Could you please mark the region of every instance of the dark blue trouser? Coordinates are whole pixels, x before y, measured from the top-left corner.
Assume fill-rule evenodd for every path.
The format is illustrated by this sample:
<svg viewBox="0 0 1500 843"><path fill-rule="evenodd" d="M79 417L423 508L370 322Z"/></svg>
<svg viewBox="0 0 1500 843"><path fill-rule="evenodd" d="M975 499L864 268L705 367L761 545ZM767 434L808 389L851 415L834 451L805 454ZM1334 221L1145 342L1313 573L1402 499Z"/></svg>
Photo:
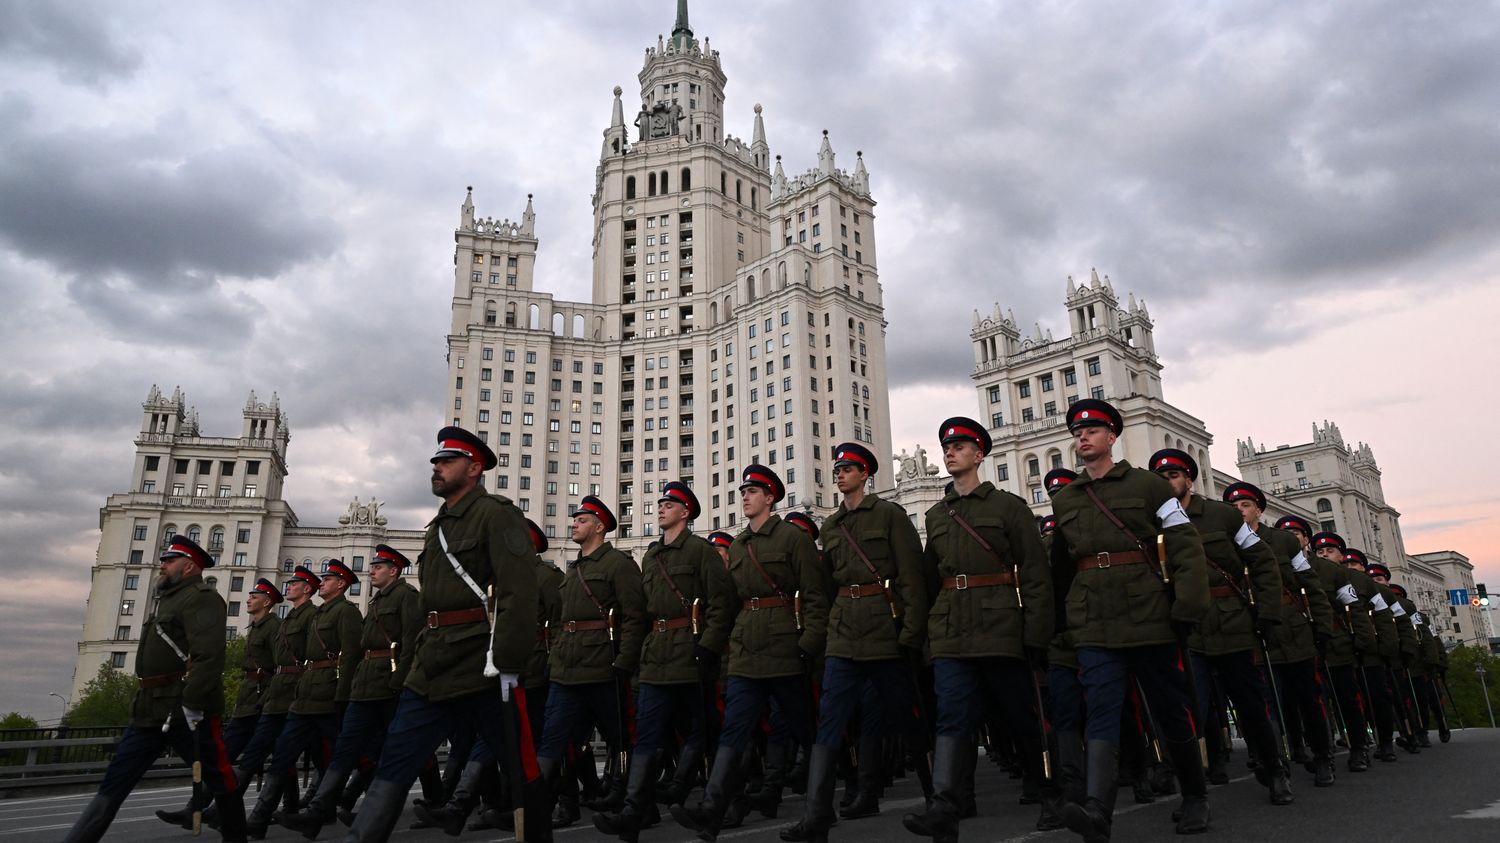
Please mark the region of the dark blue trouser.
<svg viewBox="0 0 1500 843"><path fill-rule="evenodd" d="M1389 742L1396 727L1396 713L1388 682L1387 670L1382 664L1369 664L1361 668L1365 686L1367 687L1376 728L1377 741L1381 743Z"/></svg>
<svg viewBox="0 0 1500 843"><path fill-rule="evenodd" d="M1182 742L1195 739L1186 675L1178 661L1176 644L1161 644L1126 648L1078 647L1077 652L1087 713L1086 738L1119 745L1122 713L1130 676L1134 674L1146 693L1153 717L1163 733L1161 737L1163 741Z"/></svg>
<svg viewBox="0 0 1500 843"><path fill-rule="evenodd" d="M537 748L537 756L555 759L565 758L568 747L577 746L589 738L596 727L610 747L622 747L621 725L624 719L621 709L625 702L621 699L618 683L611 681L573 685L551 684L547 699L542 741Z"/></svg>
<svg viewBox="0 0 1500 843"><path fill-rule="evenodd" d="M118 804L126 798L137 783L154 764L164 748L169 745L184 760L200 760L204 785L213 794L227 793L236 789L237 782L224 745L222 723L219 717L208 717L201 721L196 729L190 730L182 717L172 718L170 731L164 734L159 727L128 727L123 735L106 770L98 793Z"/></svg>
<svg viewBox="0 0 1500 843"><path fill-rule="evenodd" d="M273 749L268 772L291 776L295 775L297 761L305 751L311 750L320 769L326 768L328 759L324 749L331 749L339 734L338 714L314 715L291 713L287 718Z"/></svg>
<svg viewBox="0 0 1500 843"><path fill-rule="evenodd" d="M254 735L259 721L259 715L249 715L251 716L233 718L226 723L223 729L223 737L227 754L231 764L235 763Z"/></svg>
<svg viewBox="0 0 1500 843"><path fill-rule="evenodd" d="M261 714L257 719L252 736L239 753L235 762L238 767L251 773L258 773L275 745L285 725L288 716L285 712L277 714Z"/></svg>
<svg viewBox="0 0 1500 843"><path fill-rule="evenodd" d="M920 735L923 727L916 713L913 681L906 663L899 659L872 661L861 661L831 656L826 658L818 716L816 740L817 745L837 747L842 743L845 729L857 705L862 706L862 737L880 737L887 734Z"/></svg>
<svg viewBox="0 0 1500 843"><path fill-rule="evenodd" d="M1263 680L1263 674L1255 663L1252 651L1209 656L1194 652L1192 656L1198 688L1198 699L1204 708L1195 714L1208 731L1213 728L1209 710L1212 699L1211 673L1218 678L1224 691L1241 718L1269 719L1275 715L1270 693Z"/></svg>
<svg viewBox="0 0 1500 843"><path fill-rule="evenodd" d="M1365 702L1354 667L1350 665L1326 667L1327 675L1332 687L1327 689L1336 701L1338 706L1338 713L1342 715L1344 728L1351 747L1362 747L1368 742L1367 721L1364 709Z"/></svg>
<svg viewBox="0 0 1500 843"><path fill-rule="evenodd" d="M636 730L636 751L644 753L669 749L672 735L680 731L684 737L684 746L702 751L704 747L704 712L703 693L698 683L665 685L650 684L642 682L637 693Z"/></svg>
<svg viewBox="0 0 1500 843"><path fill-rule="evenodd" d="M1282 708L1282 717L1287 726L1289 739L1295 745L1297 739L1304 739L1319 756L1331 755L1332 750L1321 678L1317 672L1314 658L1297 662L1272 665Z"/></svg>
<svg viewBox="0 0 1500 843"><path fill-rule="evenodd" d="M1060 665L1050 665L1048 672L1048 696L1049 712L1053 729L1058 732L1073 732L1081 734L1085 718L1084 699L1082 685L1079 678L1079 672L1075 667Z"/></svg>
<svg viewBox="0 0 1500 843"><path fill-rule="evenodd" d="M521 753L529 777L535 760L526 760L530 746L511 747L512 741L506 736L504 704L498 685L494 689L434 703L410 690L402 691L385 740L375 778L394 783L404 794L418 777L430 756L460 721L471 724L482 741L490 747ZM525 717L525 694L518 690L516 700L519 716Z"/></svg>
<svg viewBox="0 0 1500 843"><path fill-rule="evenodd" d="M749 749L754 731L766 706L770 706L772 719L785 724L786 738L800 744L809 742L812 734L810 714L811 700L806 678L799 675L764 679L730 676L727 685L723 727L721 731L719 745L743 753Z"/></svg>
<svg viewBox="0 0 1500 843"><path fill-rule="evenodd" d="M390 721L395 712L397 700L393 698L388 700L357 702L351 702L345 712L329 766L341 770L353 770L361 757L378 758L385 739Z"/></svg>

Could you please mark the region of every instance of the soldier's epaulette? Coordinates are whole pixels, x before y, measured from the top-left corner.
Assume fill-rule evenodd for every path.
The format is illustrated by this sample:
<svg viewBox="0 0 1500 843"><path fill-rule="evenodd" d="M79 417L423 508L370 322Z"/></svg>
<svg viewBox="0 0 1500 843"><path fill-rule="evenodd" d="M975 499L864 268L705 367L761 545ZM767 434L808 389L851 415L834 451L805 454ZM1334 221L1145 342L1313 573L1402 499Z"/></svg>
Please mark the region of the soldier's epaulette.
<svg viewBox="0 0 1500 843"><path fill-rule="evenodd" d="M513 501L504 495L491 492L486 495L487 498L493 499L498 503L504 505L514 505Z"/></svg>

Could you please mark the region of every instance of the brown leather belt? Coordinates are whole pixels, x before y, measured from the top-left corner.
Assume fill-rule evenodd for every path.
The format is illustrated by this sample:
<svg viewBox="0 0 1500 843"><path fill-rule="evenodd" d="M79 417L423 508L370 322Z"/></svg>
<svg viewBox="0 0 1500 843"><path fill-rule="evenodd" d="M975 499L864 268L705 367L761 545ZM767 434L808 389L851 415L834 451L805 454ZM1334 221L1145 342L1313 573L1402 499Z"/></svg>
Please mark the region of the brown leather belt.
<svg viewBox="0 0 1500 843"><path fill-rule="evenodd" d="M337 658L330 658L319 660L310 660L304 663L304 667L309 670L320 669L337 668L339 661Z"/></svg>
<svg viewBox="0 0 1500 843"><path fill-rule="evenodd" d="M167 686L175 683L183 679L186 675L185 670L166 674L162 674L139 678L138 682L141 689L152 689Z"/></svg>
<svg viewBox="0 0 1500 843"><path fill-rule="evenodd" d="M966 590L970 588L999 586L1015 584L1015 578L1012 572L999 572L1001 573L977 574L959 574L954 577L944 578L941 583L942 590Z"/></svg>
<svg viewBox="0 0 1500 843"><path fill-rule="evenodd" d="M1297 597L1283 590L1281 601L1283 605L1300 605L1300 602Z"/></svg>
<svg viewBox="0 0 1500 843"><path fill-rule="evenodd" d="M271 672L259 669L253 670L245 670L243 673L243 679L257 681L273 676Z"/></svg>
<svg viewBox="0 0 1500 843"><path fill-rule="evenodd" d="M487 610L483 607L476 607L468 609L442 612L432 611L426 614L426 625L429 630L447 626L486 622L488 618Z"/></svg>
<svg viewBox="0 0 1500 843"><path fill-rule="evenodd" d="M380 649L364 650L364 658L372 658L388 659L392 657L393 653L392 649L388 648L384 649Z"/></svg>
<svg viewBox="0 0 1500 843"><path fill-rule="evenodd" d="M692 620L689 616L670 619L658 619L653 622L652 627L655 632L662 633L675 629L690 628L692 624Z"/></svg>
<svg viewBox="0 0 1500 843"><path fill-rule="evenodd" d="M1225 585L1223 586L1214 586L1209 588L1210 597L1218 599L1229 598L1238 596L1236 589L1230 586Z"/></svg>
<svg viewBox="0 0 1500 843"><path fill-rule="evenodd" d="M1140 551L1123 551L1119 552L1103 552L1082 557L1076 560L1076 565L1079 572L1095 569L1101 569L1124 565L1147 564L1155 561Z"/></svg>
<svg viewBox="0 0 1500 843"><path fill-rule="evenodd" d="M276 672L279 674L300 674L305 671L303 665L286 665L284 666L278 666Z"/></svg>
<svg viewBox="0 0 1500 843"><path fill-rule="evenodd" d="M778 595L767 597L754 597L743 600L742 605L742 610L757 611L762 609L782 607L789 605L789 600L783 596Z"/></svg>
<svg viewBox="0 0 1500 843"><path fill-rule="evenodd" d="M840 587L837 592L838 596L853 599L861 599L865 597L881 596L889 599L889 591L881 584L870 583L870 584L859 584Z"/></svg>
<svg viewBox="0 0 1500 843"><path fill-rule="evenodd" d="M578 632L606 630L610 628L609 621L605 619L597 620L574 620L566 621L561 624L562 631L570 633Z"/></svg>

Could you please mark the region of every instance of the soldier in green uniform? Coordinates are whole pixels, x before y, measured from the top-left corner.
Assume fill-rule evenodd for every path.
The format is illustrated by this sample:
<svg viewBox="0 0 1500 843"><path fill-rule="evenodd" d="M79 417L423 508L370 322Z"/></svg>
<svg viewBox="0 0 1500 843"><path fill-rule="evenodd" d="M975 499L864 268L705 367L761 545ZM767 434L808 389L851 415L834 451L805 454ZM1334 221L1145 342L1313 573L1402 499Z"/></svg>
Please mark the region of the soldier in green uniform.
<svg viewBox="0 0 1500 843"><path fill-rule="evenodd" d="M1325 674L1350 747L1347 769L1352 773L1367 772L1370 760L1370 743L1366 716L1356 668L1363 653L1374 653L1376 642L1373 624L1351 581L1350 572L1342 565L1342 549L1329 543L1317 547L1310 523L1296 516L1285 516L1276 522L1276 527L1296 536L1319 579L1332 613L1324 655Z"/></svg>
<svg viewBox="0 0 1500 843"><path fill-rule="evenodd" d="M247 816L247 832L252 839L263 839L284 789L296 787L295 761L306 751L312 750L321 757L326 747L332 747L338 739L343 711L347 707L357 664L363 656L359 644L363 620L359 609L345 597L347 591L359 578L340 559L329 560L317 592L322 601L310 618L303 657L303 669L285 725L277 739L254 809ZM324 756L320 765L326 772L328 759Z"/></svg>
<svg viewBox="0 0 1500 843"><path fill-rule="evenodd" d="M246 611L251 620L246 632L241 668L242 678L230 722L223 730L226 755L232 763L239 755L254 734L265 696L275 675L274 640L281 621L270 609L284 600L281 591L269 580L260 577L245 599ZM195 799L191 797L185 807L179 811L157 810L156 817L169 824L191 829L191 816L196 811L201 811L211 803L211 794L201 794Z"/></svg>
<svg viewBox="0 0 1500 843"><path fill-rule="evenodd" d="M438 448L432 459L431 492L444 501L428 525L418 566L423 623L374 779L345 841L386 841L406 801L407 793L433 751L458 723L472 725L500 759L517 759L524 774L525 840L546 843L552 839L545 788L538 776L529 733L517 725L526 720L525 700L514 694L535 642L538 619L537 581L533 568L534 549L521 511L506 497L486 493L480 481L484 471L493 469L499 460L477 435L458 427L444 427L438 434Z"/></svg>
<svg viewBox="0 0 1500 843"><path fill-rule="evenodd" d="M388 545L380 544L375 549L369 572L369 583L375 593L371 597L358 646L362 653L353 674L348 703L331 760L318 785L316 793L300 814L284 815L280 823L314 839L323 825L332 822L346 785L362 757L378 759L391 718L395 712L397 697L410 667L412 650L423 621L417 590L400 575L411 563L403 554Z"/></svg>
<svg viewBox="0 0 1500 843"><path fill-rule="evenodd" d="M1388 763L1397 761L1392 739L1398 720L1392 698L1386 664L1399 653L1399 645L1389 609L1374 581L1365 571L1366 560L1362 551L1347 546L1341 537L1333 533L1322 532L1314 535L1312 544L1315 550L1331 559L1342 560L1360 603L1350 607L1350 612L1356 615L1362 611L1368 616L1375 638L1375 647L1359 654L1359 675L1375 726L1375 759Z"/></svg>
<svg viewBox="0 0 1500 843"><path fill-rule="evenodd" d="M866 490L869 479L877 473L880 464L870 449L850 441L834 448L834 479L843 498L838 509L826 519L820 532L831 573L834 598L829 614L822 691L818 708L816 736L809 754L807 802L803 821L780 835L787 841L826 841L833 818L833 795L838 751L856 705L876 704L876 717L863 717L858 760L860 799L874 803L880 786L882 739L887 733L925 744L926 726L912 715L917 702L912 666L921 662L928 601L922 563L920 538L903 508ZM858 814L879 813L877 804L871 804ZM879 692L873 696L867 693L872 684Z"/></svg>
<svg viewBox="0 0 1500 843"><path fill-rule="evenodd" d="M641 572L630 557L613 547L604 537L618 525L610 509L594 495L585 496L573 516L571 535L580 552L564 577L560 591L561 621L552 632L549 666L550 683L542 741L538 748L538 768L549 781L559 773L567 749L584 741L597 727L617 760L625 752L628 736L624 731L629 681L638 665L647 622ZM615 763L622 775L625 767Z"/></svg>
<svg viewBox="0 0 1500 843"><path fill-rule="evenodd" d="M785 486L773 470L757 463L744 469L739 490L747 526L730 546L728 563L739 611L730 635L729 676L720 742L702 801L698 806L672 805L673 819L706 841L715 840L742 781L742 760L750 748L752 733L768 703L791 732L794 742L810 738L812 722L806 680L807 665L823 653L827 630L829 585L827 571L819 565L817 549L807 533L776 516L771 508L785 497Z"/></svg>
<svg viewBox="0 0 1500 843"><path fill-rule="evenodd" d="M1181 663L1178 643L1191 625L1201 622L1210 607L1207 565L1199 535L1165 479L1112 458L1112 448L1124 425L1120 412L1103 400L1085 398L1068 407L1067 424L1086 471L1052 499L1058 526L1052 544L1053 585L1065 596L1065 615L1070 638L1076 647L1087 708L1087 782L1085 803L1068 802L1062 811L1065 825L1089 841L1109 840L1117 785L1120 724L1131 673L1145 690L1184 795L1177 833L1203 833L1210 824L1207 787L1194 728L1189 682Z"/></svg>
<svg viewBox="0 0 1500 843"><path fill-rule="evenodd" d="M1055 615L1051 572L1029 507L1018 497L981 480L977 471L992 446L986 429L971 419L953 416L938 428L946 468L953 477L953 489L925 513L927 540L922 566L929 600L926 633L931 648L937 704L933 770L933 797L926 813L905 815L902 823L912 833L948 843L957 839L962 782L969 766L975 731L983 720L986 702L1003 714L1018 745L1028 801L1036 802L1044 777L1042 758L1045 744L1035 671L1044 668L1045 652L1053 638Z"/></svg>
<svg viewBox="0 0 1500 843"><path fill-rule="evenodd" d="M1269 714L1271 702L1258 666L1264 638L1272 636L1281 621L1280 602L1282 591L1277 559L1269 545L1246 524L1237 508L1192 493L1199 474L1196 460L1181 449L1159 449L1151 458L1151 470L1167 480L1199 534L1208 566L1212 608L1188 638L1200 702L1210 700L1210 676L1216 676L1238 714L1239 727L1258 759L1279 759L1278 739ZM1281 763L1263 763L1255 770L1258 781L1268 788L1272 805L1288 805L1294 802L1286 768ZM1203 725L1210 751L1210 779L1216 765L1222 775L1229 750L1227 729L1216 728L1208 710L1195 712Z"/></svg>
<svg viewBox="0 0 1500 843"><path fill-rule="evenodd" d="M1389 586L1390 573L1387 567L1379 563L1369 562L1361 550L1350 548L1346 553L1362 562L1365 570L1374 584L1378 597L1389 613L1384 616L1376 615L1377 628L1383 621L1389 630L1387 641L1394 640L1394 648L1384 652L1386 677L1396 717L1395 723L1400 734L1396 743L1410 754L1418 754L1420 749L1416 734L1416 716L1406 676L1405 666L1408 660L1416 655L1418 650L1416 638L1407 618L1407 610Z"/></svg>
<svg viewBox="0 0 1500 843"><path fill-rule="evenodd" d="M1421 614L1402 586L1387 582L1388 587L1398 598L1397 606L1405 612L1398 621L1410 627L1412 645L1409 651L1403 651L1402 671L1405 679L1403 689L1408 695L1414 735L1417 746L1421 748L1431 748L1428 725L1430 717L1425 696L1422 691L1417 677L1422 668L1425 629Z"/></svg>
<svg viewBox="0 0 1500 843"><path fill-rule="evenodd" d="M93 843L103 838L123 802L168 745L181 757L201 765L203 786L212 794L219 810L221 836L224 841L245 841L244 808L223 740L222 721L224 702L222 679L225 655L226 604L214 588L204 581L200 572L215 565L215 559L187 536L172 536L160 558L160 574L155 587L156 604L144 625L134 664L140 687L132 703L131 720L115 750L98 791L64 838L65 843Z"/></svg>
<svg viewBox="0 0 1500 843"><path fill-rule="evenodd" d="M719 660L735 615L733 584L710 543L691 533L687 525L701 515L701 504L687 484L672 480L664 484L656 506L661 538L648 547L641 566L648 630L641 652L635 726L636 743L630 765L623 811L595 813L593 820L597 829L633 843L654 805L651 790L674 731L680 729L685 736L676 768L690 784L692 772L702 766L704 695L717 678Z"/></svg>
<svg viewBox="0 0 1500 843"><path fill-rule="evenodd" d="M1451 737L1441 705L1435 679L1442 645L1433 632L1428 616L1419 611L1414 611L1411 616L1413 625L1419 637L1420 657L1409 666L1421 714L1422 731L1419 735L1419 743L1424 748L1430 748L1431 744L1427 736L1428 724L1435 720L1441 742L1447 743Z"/></svg>

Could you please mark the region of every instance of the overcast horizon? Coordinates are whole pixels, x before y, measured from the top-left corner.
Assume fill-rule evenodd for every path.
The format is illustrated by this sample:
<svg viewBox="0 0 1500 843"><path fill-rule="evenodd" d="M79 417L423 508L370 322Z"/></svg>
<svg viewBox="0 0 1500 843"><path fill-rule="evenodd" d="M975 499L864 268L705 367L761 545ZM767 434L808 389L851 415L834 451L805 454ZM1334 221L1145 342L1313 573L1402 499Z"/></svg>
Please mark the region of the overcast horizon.
<svg viewBox="0 0 1500 843"><path fill-rule="evenodd" d="M1207 423L1215 467L1234 473L1236 439L1273 447L1310 441L1313 424L1334 421L1349 444L1370 443L1409 553L1456 549L1475 562L1475 579L1500 584L1500 499L1478 455L1445 449L1495 414L1493 326L1500 309L1500 125L1492 100L1500 85L1500 7L1495 2L1159 3L941 4L700 0L691 4L692 31L722 54L728 133L750 138L754 104L763 104L768 142L790 174L812 167L825 128L843 169L862 151L876 202L874 234L885 301L893 450L936 449L933 429L948 414L979 415L968 332L974 310L1012 309L1020 329L1066 336L1065 279L1109 274L1117 294L1149 302L1167 401ZM286 497L303 525L332 525L354 497L380 497L392 528L420 528L433 512L425 462L443 413L455 226L468 184L479 216L516 219L533 193L539 242L535 288L575 301L590 297L593 175L616 84L624 87L629 124L644 50L672 29L671 0L500 5L460 4L0 3L0 288L13 316L0 342L0 538L8 584L0 594L0 708L55 720L70 686L105 497L127 489L146 391L181 386L208 436L237 436L247 393L278 394L291 430Z"/></svg>

